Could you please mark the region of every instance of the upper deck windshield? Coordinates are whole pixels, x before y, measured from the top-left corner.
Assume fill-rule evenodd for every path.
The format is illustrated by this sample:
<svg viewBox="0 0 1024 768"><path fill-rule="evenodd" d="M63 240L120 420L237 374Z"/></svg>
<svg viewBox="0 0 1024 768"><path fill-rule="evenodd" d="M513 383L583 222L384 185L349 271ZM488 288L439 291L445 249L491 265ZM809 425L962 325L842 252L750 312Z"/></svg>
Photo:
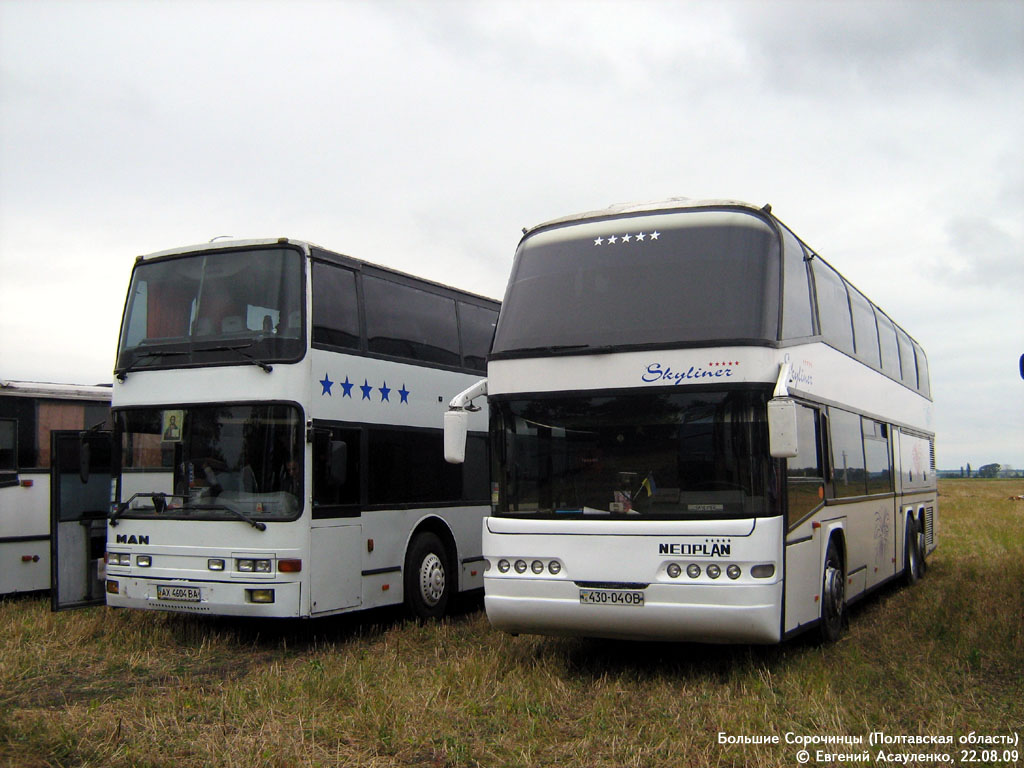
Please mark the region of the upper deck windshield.
<svg viewBox="0 0 1024 768"><path fill-rule="evenodd" d="M117 372L122 374L131 370L215 364L298 360L304 352L302 282L303 260L296 249L275 247L258 249L213 251L139 263L133 273L118 351Z"/></svg>
<svg viewBox="0 0 1024 768"><path fill-rule="evenodd" d="M767 391L734 390L726 392L643 393L615 396L541 398L492 402L494 451L498 459L499 515L637 519L666 518L751 517L778 514L773 488L765 422Z"/></svg>
<svg viewBox="0 0 1024 768"><path fill-rule="evenodd" d="M491 356L495 357L613 347L619 348L669 346L698 342L778 340L780 250L778 234L767 221L749 212L699 209L660 214L592 220L542 230L526 238L518 251L503 303Z"/></svg>

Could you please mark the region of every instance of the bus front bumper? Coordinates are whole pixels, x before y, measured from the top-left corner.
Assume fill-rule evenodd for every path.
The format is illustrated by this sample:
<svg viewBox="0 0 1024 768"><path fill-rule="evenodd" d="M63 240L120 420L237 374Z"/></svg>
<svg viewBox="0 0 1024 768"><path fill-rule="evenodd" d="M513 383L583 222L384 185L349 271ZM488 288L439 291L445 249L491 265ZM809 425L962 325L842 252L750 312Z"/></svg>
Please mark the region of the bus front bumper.
<svg viewBox="0 0 1024 768"><path fill-rule="evenodd" d="M782 582L753 585L725 584L721 585L653 584L637 591L643 594L643 604L594 604L584 602L580 591L587 589L571 581L527 578L523 579L486 577L485 582L485 605L488 618L493 627L511 633L582 636L635 640L706 642L715 643L777 643L781 638Z"/></svg>
<svg viewBox="0 0 1024 768"><path fill-rule="evenodd" d="M236 582L186 581L166 579L144 579L108 575L106 601L108 606L185 613L212 615L275 617L300 617L300 582Z"/></svg>

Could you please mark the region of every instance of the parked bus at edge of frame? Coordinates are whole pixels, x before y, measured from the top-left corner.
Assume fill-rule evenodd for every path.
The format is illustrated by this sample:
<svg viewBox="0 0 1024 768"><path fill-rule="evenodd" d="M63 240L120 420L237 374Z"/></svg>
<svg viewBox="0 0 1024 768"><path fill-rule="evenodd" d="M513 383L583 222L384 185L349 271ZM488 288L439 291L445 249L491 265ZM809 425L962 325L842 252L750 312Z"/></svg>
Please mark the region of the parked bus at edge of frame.
<svg viewBox="0 0 1024 768"><path fill-rule="evenodd" d="M106 517L110 500L108 433L101 431L109 424L111 386L1 380L0 385L0 595L49 590L55 581L53 571L60 562L78 593L64 596L68 604L103 596L101 580ZM89 478L88 468L81 465L83 458L103 469ZM95 450L83 453L78 446L86 439Z"/></svg>
<svg viewBox="0 0 1024 768"><path fill-rule="evenodd" d="M446 420L446 459L460 460L467 405L483 394L489 399L493 462L492 511L484 524L485 606L492 625L507 632L723 642L773 643L816 626L827 641L841 634L848 603L893 578L917 581L937 540L937 503L932 405L925 352L912 338L765 208L732 202L677 201L617 207L546 223L524 233L517 252L488 363L488 377L453 400Z"/></svg>
<svg viewBox="0 0 1024 768"><path fill-rule="evenodd" d="M113 392L114 442L121 466L107 537L107 605L206 614L282 617L320 616L405 602L420 618L442 615L455 592L482 588L481 524L488 502L486 422L482 415L470 439L470 458L464 468L447 465L442 458L442 420L447 401L483 371L499 308L498 302L334 253L305 242L284 239L220 242L140 257L134 266L122 324Z"/></svg>

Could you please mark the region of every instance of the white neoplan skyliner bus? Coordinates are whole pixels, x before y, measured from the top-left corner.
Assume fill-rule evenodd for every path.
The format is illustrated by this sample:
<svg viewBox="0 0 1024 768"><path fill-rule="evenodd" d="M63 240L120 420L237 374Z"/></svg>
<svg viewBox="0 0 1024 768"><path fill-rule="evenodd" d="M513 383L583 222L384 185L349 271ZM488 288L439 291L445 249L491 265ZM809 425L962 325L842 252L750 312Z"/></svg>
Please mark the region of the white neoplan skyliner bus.
<svg viewBox="0 0 1024 768"><path fill-rule="evenodd" d="M483 372L499 306L497 302L343 256L304 242L281 240L219 242L140 257L135 264L123 319L113 396L114 442L121 464L107 536L107 603L112 606L210 614L287 617L318 616L405 602L421 618L443 614L454 592L482 587L481 524L488 502L486 421L482 416L470 441L472 458L464 468L447 465L442 458L442 420L447 401Z"/></svg>
<svg viewBox="0 0 1024 768"><path fill-rule="evenodd" d="M460 459L461 430L474 397L488 395L492 443L492 513L484 522L485 606L492 625L507 632L769 644L816 625L828 640L842 631L848 603L896 576L913 582L923 574L925 556L936 546L937 507L932 406L925 353L916 342L788 229L769 210L741 203L670 200L663 203L617 207L549 222L527 231L519 244L488 364L488 378L454 400L446 422L446 457Z"/></svg>

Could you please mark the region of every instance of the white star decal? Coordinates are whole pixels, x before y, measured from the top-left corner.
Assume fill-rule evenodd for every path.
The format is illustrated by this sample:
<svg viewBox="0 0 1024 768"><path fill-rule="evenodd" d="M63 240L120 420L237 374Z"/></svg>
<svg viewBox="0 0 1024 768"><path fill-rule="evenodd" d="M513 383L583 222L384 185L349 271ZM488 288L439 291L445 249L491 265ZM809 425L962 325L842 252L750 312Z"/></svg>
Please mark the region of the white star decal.
<svg viewBox="0 0 1024 768"><path fill-rule="evenodd" d="M658 240L659 238L661 233L657 231L654 232L650 234L650 238L653 240Z"/></svg>
<svg viewBox="0 0 1024 768"><path fill-rule="evenodd" d="M610 244L614 244L616 243L618 239L616 236L613 235L607 239Z"/></svg>
<svg viewBox="0 0 1024 768"><path fill-rule="evenodd" d="M630 242L631 238L631 237L628 233L624 235L621 238L624 243L626 243Z"/></svg>
<svg viewBox="0 0 1024 768"><path fill-rule="evenodd" d="M644 241L645 237L646 237L645 233L641 232L635 236L637 241Z"/></svg>
<svg viewBox="0 0 1024 768"><path fill-rule="evenodd" d="M604 241L603 237L598 237L598 238L594 240L594 245L597 246L601 246Z"/></svg>

